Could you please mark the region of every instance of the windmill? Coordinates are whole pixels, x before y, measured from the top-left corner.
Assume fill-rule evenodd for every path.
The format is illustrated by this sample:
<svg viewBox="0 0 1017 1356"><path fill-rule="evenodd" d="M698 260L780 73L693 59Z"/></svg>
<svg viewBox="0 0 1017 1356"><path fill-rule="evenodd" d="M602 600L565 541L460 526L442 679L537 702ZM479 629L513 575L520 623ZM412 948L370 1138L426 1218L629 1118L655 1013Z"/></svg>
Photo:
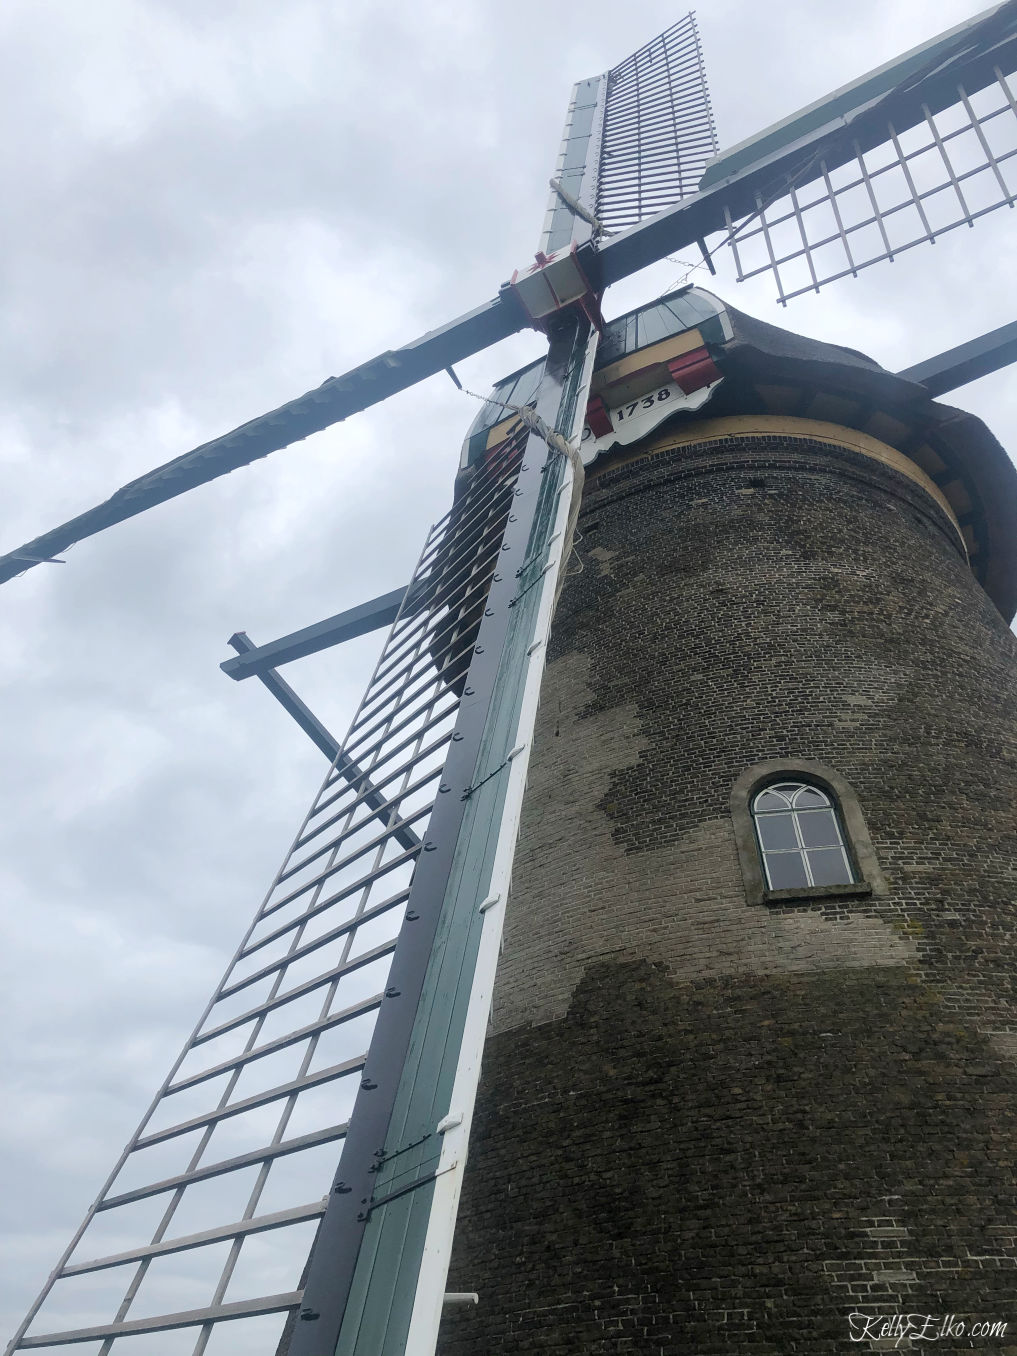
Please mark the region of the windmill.
<svg viewBox="0 0 1017 1356"><path fill-rule="evenodd" d="M547 523L547 536L554 537L553 527L565 537L567 531L568 515L564 506L569 494L559 494L557 502L551 504L551 491L547 489L554 476L567 476L566 466L569 462L569 458L559 439L553 438L554 425L559 422L556 410L542 404L538 394L537 413L541 422L534 426L528 425L519 411L528 405L530 399L511 400L511 407L507 412L513 424L518 419L524 420L522 427L517 429L511 427L503 445L497 443L498 455L470 485L464 487L451 518L445 528L454 543L460 533L465 532L472 548L480 553L477 559L487 563L493 546L500 550L500 545L496 539L501 528L513 515L506 496L510 493L520 500L514 515L517 523L525 523L524 515L518 510L525 507L532 513L541 515L540 520ZM791 169L799 174L795 187L795 195L791 198L790 215L785 211L783 220L774 220L771 213L781 216L781 200L788 195L774 194L772 175L776 173L772 165L768 165L764 175L750 162L750 168L756 169L757 179L753 180L750 173L737 186L740 190L745 183L749 183L748 197L729 197L726 190L714 200L719 207L726 208L733 226L738 232L738 242L742 244L752 241L768 252L773 246L770 231L778 226L785 228L790 220L794 226L807 215L812 203L829 206L831 201L836 201L836 194L829 191L826 198L803 200L805 184L815 184L817 164L820 170L819 178L825 188L829 179L851 161L856 152L853 148L853 141L864 121L860 120L852 128L852 138L848 141L846 154L843 144L838 147L838 135L824 136L822 146L831 148L817 162L815 146L807 147L806 153L796 147L791 158ZM585 332L580 335L578 326L584 322L576 321L576 331L557 332L555 312L541 310L541 302L532 298L527 291L527 279L521 276L514 290L501 295L497 301L481 309L463 325L467 337L462 342L454 341L449 348L443 348L443 340L437 342L442 360L440 368L458 360L464 354L463 343L468 348L482 338L499 334L506 324L521 324L526 322L526 311L520 309L520 294L522 294L522 306L530 306L531 314L554 330L549 371L561 373L556 384L568 391L570 380L580 384L583 380L582 365L575 362L575 355L579 351L580 339L584 345L589 337ZM660 238L663 227L663 217L658 217L655 226L622 233L615 242L614 237L606 238L599 251L587 251L587 258L579 260L578 267L573 267L571 257L565 260L567 271L562 285L556 272L542 269L533 273L532 280L537 285L548 279L552 288L568 288L564 294L571 302L585 302L591 311L593 303L589 295L599 290L595 284L592 288L586 287L597 268L604 268L603 278L610 279L622 275L625 269L638 266L639 262L654 257L654 253L662 248ZM415 624L419 629L422 620L438 607L435 599L446 598L439 606L455 609L464 607L459 598L450 604L443 592L449 581L441 582L446 568L444 562L449 556L450 549L440 535L426 547L421 572L405 598L400 621L389 642L389 647L382 659L377 682L384 684L387 680L391 686L392 665L398 668L400 654L406 654L406 647L412 644ZM523 570L521 574L494 581L506 585L502 616L503 626L514 625L526 609L537 604L546 605L542 621L539 616L530 619L533 627L546 626L552 583L543 573L547 564L560 565L560 559L552 561L549 556L524 554L517 569ZM952 37L946 45L946 50L935 54L935 58L941 63L945 60L952 79L956 77L956 69L948 62L971 58L972 67L977 69L983 54L981 45L987 46L995 63L1003 62L1005 75L1006 57L996 49L1001 45L1005 53L1009 30L1003 30L1003 38L986 19L983 26ZM463 636L474 642L472 627L480 619L469 612L460 610L456 615L456 624L450 628L455 638L454 642L442 634L436 639L437 651L430 646L418 656L424 666L447 653L441 647L447 643L451 646L443 663L443 668L452 663L451 675L447 671L443 677L447 689L454 692L457 686L462 686L462 692L455 695L467 698L475 695L479 689L475 687L472 693L468 690L472 683L473 670L467 675L459 671L460 651L453 645L463 645ZM564 183L564 173L558 177L560 188L554 191L552 220L550 224L552 231L559 229L559 222L564 221L570 236L574 232L581 245L586 246L592 234L589 223L580 215L576 214L569 199L576 199L582 202L584 187L581 182L576 192L574 186ZM407 863L407 855L416 853L415 836L419 836L417 820L407 822L405 819L392 828L392 835L403 854L402 858L386 858L378 864L390 869L383 874L393 876ZM402 363L403 375L400 375L400 360L382 362L379 366L366 365L369 370L361 374L384 388L385 374L396 373L396 382L403 380L409 366L409 376L413 377L423 369L417 365L416 353L406 356ZM694 231L685 238L672 236L666 243L668 251L684 247L708 236L728 223L728 216L722 214L712 218L706 215L693 222ZM14 554L15 558L8 565L12 571L33 565L35 560L47 558L45 553L59 547L59 541L42 539ZM337 409L348 408L340 403L344 398L341 381L338 388L329 386L310 400L304 402L300 411L295 412L298 416L310 409L313 418L313 407L326 406L326 412L334 415ZM361 811L368 819L377 817L380 804L373 799L384 789L373 786L365 790L364 783L351 782L345 777L346 784L358 787L356 795L361 805ZM825 243L837 245L843 250L848 269L865 265L870 259L853 252L849 248L853 241L847 226L841 233ZM199 463L208 461L207 455L189 458L184 458L171 474L186 477L181 483L186 485L204 475ZM871 96L876 111L870 114L870 121L878 122L881 136L887 127L889 110L883 101L898 87L894 84L889 91L879 91ZM431 703L446 699L427 690L423 670L411 669L412 678L418 689L413 698L417 705L426 707ZM497 782L494 771L496 766L508 772L512 771L513 756L517 746L511 738L501 752L504 756L500 760L494 757L489 764L493 786L488 787L488 795L493 793ZM517 473L521 476L532 446L540 452L541 465L551 469L541 473L535 465L528 468L534 483L528 492L522 480L516 483L510 478ZM474 797L482 794L481 782L467 778L459 793L459 804L472 811ZM934 66L933 56L926 52L918 61L918 77L913 64L908 72L908 79L930 79L939 71L926 72L923 65ZM908 117L914 115L915 98L912 98L911 114L898 112L895 107L892 113L894 133L901 136L912 129L905 125ZM821 285L825 278L811 271L816 265L809 255L798 252L801 259L791 259L790 263L803 263L816 286ZM292 1224L309 1225L317 1217L313 1212L274 1222L280 1229ZM965 65L963 78L967 81L965 95L972 96L989 86L977 86L980 75L969 76ZM203 1332L205 1324L214 1325L218 1317L238 1320L237 1311L216 1316L206 1315L194 1320ZM539 643L539 631L532 630L521 637L513 631L516 640L520 645L524 639L528 642L522 649L528 649L530 644ZM249 429L255 455L264 451L268 444L257 441L262 434L257 430ZM1000 25L1011 16L1008 6L995 12L990 17L994 24ZM309 1319L306 1327L298 1324L294 1341L300 1341L318 1319ZM350 1005L349 1021L370 1015L367 1008L355 1010L356 1001ZM336 789L345 779L341 776L330 781L325 797L337 795ZM611 219L610 210L598 215L596 202L591 213L610 228ZM685 206L683 210L693 216L707 210L694 199L692 207ZM394 606L394 601L390 599L375 608L375 616L383 614ZM844 191L849 192L860 187L867 193L868 189L863 177L861 185L850 182L844 185ZM369 694L368 714L374 710L374 704L384 695L380 692ZM557 430L568 440L577 430L574 424L570 426L566 423L566 427ZM550 254L555 252L553 247L560 243L553 237L545 243L544 253ZM875 220L873 224L881 241L888 226ZM577 409L581 414L585 401L574 395L573 419ZM434 708L437 712L435 723L449 714L447 708ZM634 135L633 129L630 125L619 133L623 140ZM951 179L948 186L956 192L958 203L963 200L963 185L958 193ZM454 573L450 577L455 587L468 589L468 585L457 582ZM591 105L576 101L574 114ZM231 1237L236 1238L257 1232L253 1227ZM845 270L844 262L833 268L830 276ZM398 995L392 994L392 1001L405 996L408 991L405 987ZM453 1134L458 1127L450 1125L445 1128L445 1135ZM907 241L894 240L894 248L903 248ZM615 221L616 227L624 228L626 221L622 218ZM523 692L517 695L520 701L533 699ZM520 543L508 541L511 549L520 550ZM680 30L674 41L681 37L688 38L687 31ZM954 84L949 91L951 102L948 106L953 107ZM291 1307L294 1302L291 1294L283 1308ZM362 750L355 742L351 751L356 754ZM752 182L761 182L763 188L751 188ZM879 251L878 247L872 254L871 261L875 262ZM450 569L454 569L455 554L452 550ZM441 854L437 845L432 855L435 859ZM192 477L190 469L196 462L199 466ZM846 155L840 164L836 163L836 155ZM262 1311L254 1308L247 1310L252 1316ZM995 163L1000 166L1005 163L997 154ZM945 229L946 223L937 223L936 230ZM478 653L490 652L486 643ZM337 1015L333 1010L326 1020L331 1021ZM556 390L550 398L552 402L560 395ZM158 477L164 487L167 483L167 477ZM287 438L294 432L291 427L284 433ZM493 616L497 611L497 607L489 603ZM364 734L368 749L372 746L370 739ZM313 1280L313 1269L307 1285L311 1288ZM406 904L405 900L393 900L393 908L400 902ZM950 226L966 220L962 215L958 222L949 222ZM376 1129L372 1126L370 1133L377 1139ZM242 455L246 456L253 448L247 447ZM925 95L925 87L920 85L918 91ZM949 164L948 156L943 156L943 164ZM356 970L365 970L366 964L362 963ZM96 519L91 521L96 525L105 525ZM474 647L480 644L478 631ZM995 174L991 164L987 164L990 173ZM973 57L969 51L972 44L975 49ZM612 260L623 260L620 264L611 264ZM164 491L156 487L156 497ZM344 625L351 626L351 619L347 618ZM362 824L359 820L353 827L361 828ZM796 289L785 287L785 294ZM419 812L419 805L414 805L414 813ZM453 1143L453 1139L446 1138L444 1143ZM575 126L577 119L574 115L571 125ZM157 1248L162 1245L158 1242L150 1245ZM933 108L933 118L940 109ZM883 253L891 253L890 248L884 248ZM239 440L242 444L249 440L245 437ZM427 771L434 774L434 767L429 767ZM125 1329L132 1333L142 1329ZM758 191L762 204L755 198ZM534 477L541 474L543 478L538 481ZM377 1193L372 1193L378 1206ZM136 487L132 493L136 495L140 487ZM518 526L517 531L522 533L524 528ZM918 100L919 110L924 100ZM342 1075L337 1073L332 1076L337 1079ZM436 342L432 340L429 347L434 347ZM517 497L515 490L523 490ZM305 636L303 643L311 643ZM520 677L523 671L521 666L518 671ZM474 749L474 762L476 762L476 749ZM152 1253L148 1256L155 1258L157 1254ZM561 487L556 484L555 493ZM510 602L513 606L510 614L509 607ZM492 898L494 892L484 898ZM107 1338L116 1334L104 1334ZM352 1067L348 1072L357 1072ZM881 141L872 145L883 145ZM951 51L954 46L959 52ZM418 947L418 955L423 953ZM411 1161L404 1158L403 1163ZM495 575L500 571L492 570ZM497 601L493 593L492 600ZM394 984L387 987L399 987ZM1005 115L1005 108L1000 111ZM646 245L646 253L642 252Z"/></svg>

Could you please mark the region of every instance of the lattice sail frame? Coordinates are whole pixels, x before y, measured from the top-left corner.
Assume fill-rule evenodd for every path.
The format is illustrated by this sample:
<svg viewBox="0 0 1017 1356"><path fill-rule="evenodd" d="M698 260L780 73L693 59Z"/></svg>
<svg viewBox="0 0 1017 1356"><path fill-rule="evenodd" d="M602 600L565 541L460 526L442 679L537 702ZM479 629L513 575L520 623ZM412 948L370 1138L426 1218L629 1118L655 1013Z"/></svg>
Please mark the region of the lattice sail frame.
<svg viewBox="0 0 1017 1356"><path fill-rule="evenodd" d="M610 231L626 229L694 194L707 163L719 151L702 50L694 14L691 12L608 72L596 214L602 225Z"/></svg>
<svg viewBox="0 0 1017 1356"><path fill-rule="evenodd" d="M1017 105L1011 81L1016 59L1011 47L1000 41L997 48L1008 65L992 64L984 71L974 61L970 79L956 79L949 91L956 101L946 101L939 86L935 110L922 100L924 75L889 92L882 103L898 102L901 114L896 123L890 109L880 119L880 103L864 111L864 143L846 141L837 126L827 155L820 149L803 157L805 163L791 172L781 172L775 192L755 191L755 210L746 215L725 208L724 216L739 283L768 272L773 274L780 304L884 260L889 260L921 243L934 243L939 236L1003 206L1013 207L1017 190ZM932 62L927 78L941 86L955 58L949 57L939 66ZM1007 19L1004 5L982 27ZM957 68L968 54L962 51L956 59ZM851 117L841 121L850 131Z"/></svg>
<svg viewBox="0 0 1017 1356"><path fill-rule="evenodd" d="M336 763L329 771L268 894L194 1032L8 1352L83 1343L96 1352L211 1353L275 1351L286 1319L301 1302L301 1273L322 1215L358 1090L392 958L405 923L415 865L454 731L470 658L503 540L527 436L521 425L429 534L408 593Z"/></svg>
<svg viewBox="0 0 1017 1356"><path fill-rule="evenodd" d="M578 82L573 88L542 235L541 250L548 254L595 234L610 235L638 223L694 194L705 167L719 149L695 15L691 12L606 73Z"/></svg>

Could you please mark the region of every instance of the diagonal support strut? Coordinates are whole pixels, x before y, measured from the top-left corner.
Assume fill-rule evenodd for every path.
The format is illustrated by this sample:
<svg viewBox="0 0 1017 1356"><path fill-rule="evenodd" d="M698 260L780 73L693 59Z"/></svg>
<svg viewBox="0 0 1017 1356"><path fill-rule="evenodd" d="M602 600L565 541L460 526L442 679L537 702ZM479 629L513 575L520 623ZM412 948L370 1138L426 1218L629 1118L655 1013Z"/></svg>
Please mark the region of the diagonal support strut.
<svg viewBox="0 0 1017 1356"><path fill-rule="evenodd" d="M335 766L337 770L348 782L359 787L364 801L385 823L388 813L388 803L382 793L372 789L365 774L352 759L345 755L336 739L301 700L290 686L271 669L256 672L258 678ZM408 826L401 826L394 831L394 836L401 845L409 850L419 848L421 840ZM242 656L259 652L244 632L233 634L228 643Z"/></svg>

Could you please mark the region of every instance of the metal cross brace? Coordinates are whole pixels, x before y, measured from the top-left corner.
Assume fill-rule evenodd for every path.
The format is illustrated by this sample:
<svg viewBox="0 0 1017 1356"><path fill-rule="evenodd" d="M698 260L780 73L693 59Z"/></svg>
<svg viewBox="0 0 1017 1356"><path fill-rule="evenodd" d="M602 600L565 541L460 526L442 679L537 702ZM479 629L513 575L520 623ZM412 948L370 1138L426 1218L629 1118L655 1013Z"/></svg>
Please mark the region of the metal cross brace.
<svg viewBox="0 0 1017 1356"><path fill-rule="evenodd" d="M390 811L384 794L372 788L364 772L342 752L340 744L301 700L290 686L271 669L256 671L259 679L316 745L336 767L337 771L358 789L363 801L386 822ZM233 634L228 643L242 656L260 652L244 632ZM420 846L420 839L408 826L400 826L394 830L394 836L404 848L414 849Z"/></svg>
<svg viewBox="0 0 1017 1356"><path fill-rule="evenodd" d="M406 593L407 584L399 588L259 647L248 644L238 657L224 661L220 666L223 672L237 681L264 674L282 665L391 624L395 619Z"/></svg>

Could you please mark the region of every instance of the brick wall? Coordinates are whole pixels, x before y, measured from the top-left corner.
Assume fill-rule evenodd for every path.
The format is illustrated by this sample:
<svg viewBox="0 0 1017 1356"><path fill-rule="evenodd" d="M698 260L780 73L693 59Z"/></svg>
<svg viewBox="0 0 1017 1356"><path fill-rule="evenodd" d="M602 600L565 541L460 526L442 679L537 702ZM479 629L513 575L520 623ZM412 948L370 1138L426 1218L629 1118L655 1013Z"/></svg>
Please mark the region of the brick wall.
<svg viewBox="0 0 1017 1356"><path fill-rule="evenodd" d="M972 577L945 516L919 486L869 457L776 435L689 445L609 469L587 485L576 559L555 620L450 1286L481 1293L480 1308L447 1318L441 1355L547 1352L560 1356L848 1351L850 1312L944 1314L1009 1321L1008 1338L973 1345L1017 1352L1017 947L1017 645ZM752 764L775 758L820 760L845 777L857 793L890 894L883 898L748 905L728 806L733 782ZM936 1351L971 1349L967 1337L937 1340Z"/></svg>

